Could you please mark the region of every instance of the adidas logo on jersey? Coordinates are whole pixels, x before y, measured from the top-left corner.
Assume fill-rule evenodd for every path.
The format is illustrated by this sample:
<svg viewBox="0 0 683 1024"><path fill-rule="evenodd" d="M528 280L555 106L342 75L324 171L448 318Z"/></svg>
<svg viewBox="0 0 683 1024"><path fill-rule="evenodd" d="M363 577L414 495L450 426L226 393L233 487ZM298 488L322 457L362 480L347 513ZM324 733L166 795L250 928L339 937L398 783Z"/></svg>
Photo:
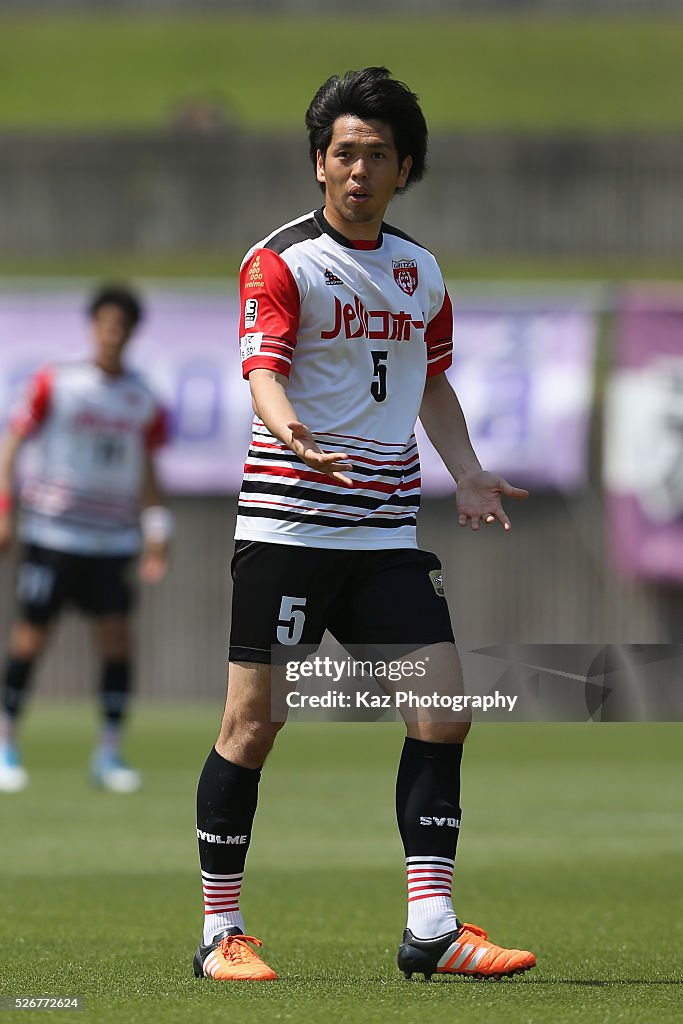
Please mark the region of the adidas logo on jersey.
<svg viewBox="0 0 683 1024"><path fill-rule="evenodd" d="M334 286L343 285L344 282L336 275L328 269L325 269L324 273L325 281L326 285L330 286Z"/></svg>

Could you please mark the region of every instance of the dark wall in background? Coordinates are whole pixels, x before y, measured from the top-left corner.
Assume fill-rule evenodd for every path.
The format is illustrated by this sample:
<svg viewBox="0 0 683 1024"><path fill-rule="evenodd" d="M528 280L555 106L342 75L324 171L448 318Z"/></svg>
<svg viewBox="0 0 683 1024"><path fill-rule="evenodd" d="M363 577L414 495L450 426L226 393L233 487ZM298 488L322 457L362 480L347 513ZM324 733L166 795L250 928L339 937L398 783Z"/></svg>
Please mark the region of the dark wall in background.
<svg viewBox="0 0 683 1024"><path fill-rule="evenodd" d="M319 205L321 197L314 181L303 136L278 138L230 132L213 136L168 133L83 136L13 134L0 137L0 257L53 257L65 254L124 252L159 254L194 251L240 253L273 228ZM498 257L680 258L683 254L683 138L679 135L636 136L480 134L466 133L432 138L429 174L422 184L395 201L388 218L433 248L442 259Z"/></svg>

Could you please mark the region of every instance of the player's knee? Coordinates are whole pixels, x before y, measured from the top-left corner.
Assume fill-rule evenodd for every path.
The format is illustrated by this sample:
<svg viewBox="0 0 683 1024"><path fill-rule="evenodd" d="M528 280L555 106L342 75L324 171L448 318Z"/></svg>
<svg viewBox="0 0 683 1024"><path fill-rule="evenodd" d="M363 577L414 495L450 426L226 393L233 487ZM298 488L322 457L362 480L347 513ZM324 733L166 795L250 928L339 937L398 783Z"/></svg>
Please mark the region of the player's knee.
<svg viewBox="0 0 683 1024"><path fill-rule="evenodd" d="M284 723L275 723L258 719L241 718L231 723L225 723L219 741L216 746L220 753L232 760L249 767L260 767L273 747L277 734Z"/></svg>
<svg viewBox="0 0 683 1024"><path fill-rule="evenodd" d="M36 626L26 622L20 622L15 624L12 630L10 640L10 651L13 656L27 661L36 658L42 651L45 645L47 637L47 628Z"/></svg>
<svg viewBox="0 0 683 1024"><path fill-rule="evenodd" d="M443 743L464 743L471 727L471 721L457 721L459 722L423 723L417 723L408 728L408 735L426 742Z"/></svg>
<svg viewBox="0 0 683 1024"><path fill-rule="evenodd" d="M113 617L109 619L103 619L97 625L96 630L101 656L107 659L121 659L129 657L130 651L130 634L127 619Z"/></svg>
<svg viewBox="0 0 683 1024"><path fill-rule="evenodd" d="M466 722L460 722L448 727L449 738L446 742L457 743L463 743L465 740L471 728L471 720Z"/></svg>

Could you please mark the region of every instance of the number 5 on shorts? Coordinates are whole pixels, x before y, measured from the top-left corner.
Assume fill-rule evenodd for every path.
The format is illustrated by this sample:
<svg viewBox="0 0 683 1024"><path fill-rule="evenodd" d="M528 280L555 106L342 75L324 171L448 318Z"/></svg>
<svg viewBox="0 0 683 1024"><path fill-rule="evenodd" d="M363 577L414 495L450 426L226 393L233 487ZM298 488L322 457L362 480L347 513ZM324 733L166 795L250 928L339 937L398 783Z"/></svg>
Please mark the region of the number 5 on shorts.
<svg viewBox="0 0 683 1024"><path fill-rule="evenodd" d="M303 609L306 604L306 597L282 596L278 624L276 635L279 643L285 645L295 645L299 643L303 632L305 621L305 613Z"/></svg>

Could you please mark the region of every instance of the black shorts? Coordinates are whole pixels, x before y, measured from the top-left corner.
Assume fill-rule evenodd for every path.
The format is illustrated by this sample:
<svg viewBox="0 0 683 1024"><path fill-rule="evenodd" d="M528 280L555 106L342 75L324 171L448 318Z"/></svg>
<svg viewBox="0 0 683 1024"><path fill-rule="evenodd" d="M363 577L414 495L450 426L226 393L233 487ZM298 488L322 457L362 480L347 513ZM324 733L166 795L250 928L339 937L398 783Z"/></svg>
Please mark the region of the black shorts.
<svg viewBox="0 0 683 1024"><path fill-rule="evenodd" d="M99 556L81 555L45 548L29 543L23 548L18 568L16 592L22 620L38 626L46 625L66 605L72 605L88 615L99 617L107 615L127 615L133 604L133 589L129 580L130 556Z"/></svg>
<svg viewBox="0 0 683 1024"><path fill-rule="evenodd" d="M444 592L441 565L435 554L415 549L370 550L326 549L238 540L232 562L233 594L229 660L270 664L273 645L308 645L317 649L326 629L347 649L365 645L401 647L406 653L434 643L455 642Z"/></svg>

